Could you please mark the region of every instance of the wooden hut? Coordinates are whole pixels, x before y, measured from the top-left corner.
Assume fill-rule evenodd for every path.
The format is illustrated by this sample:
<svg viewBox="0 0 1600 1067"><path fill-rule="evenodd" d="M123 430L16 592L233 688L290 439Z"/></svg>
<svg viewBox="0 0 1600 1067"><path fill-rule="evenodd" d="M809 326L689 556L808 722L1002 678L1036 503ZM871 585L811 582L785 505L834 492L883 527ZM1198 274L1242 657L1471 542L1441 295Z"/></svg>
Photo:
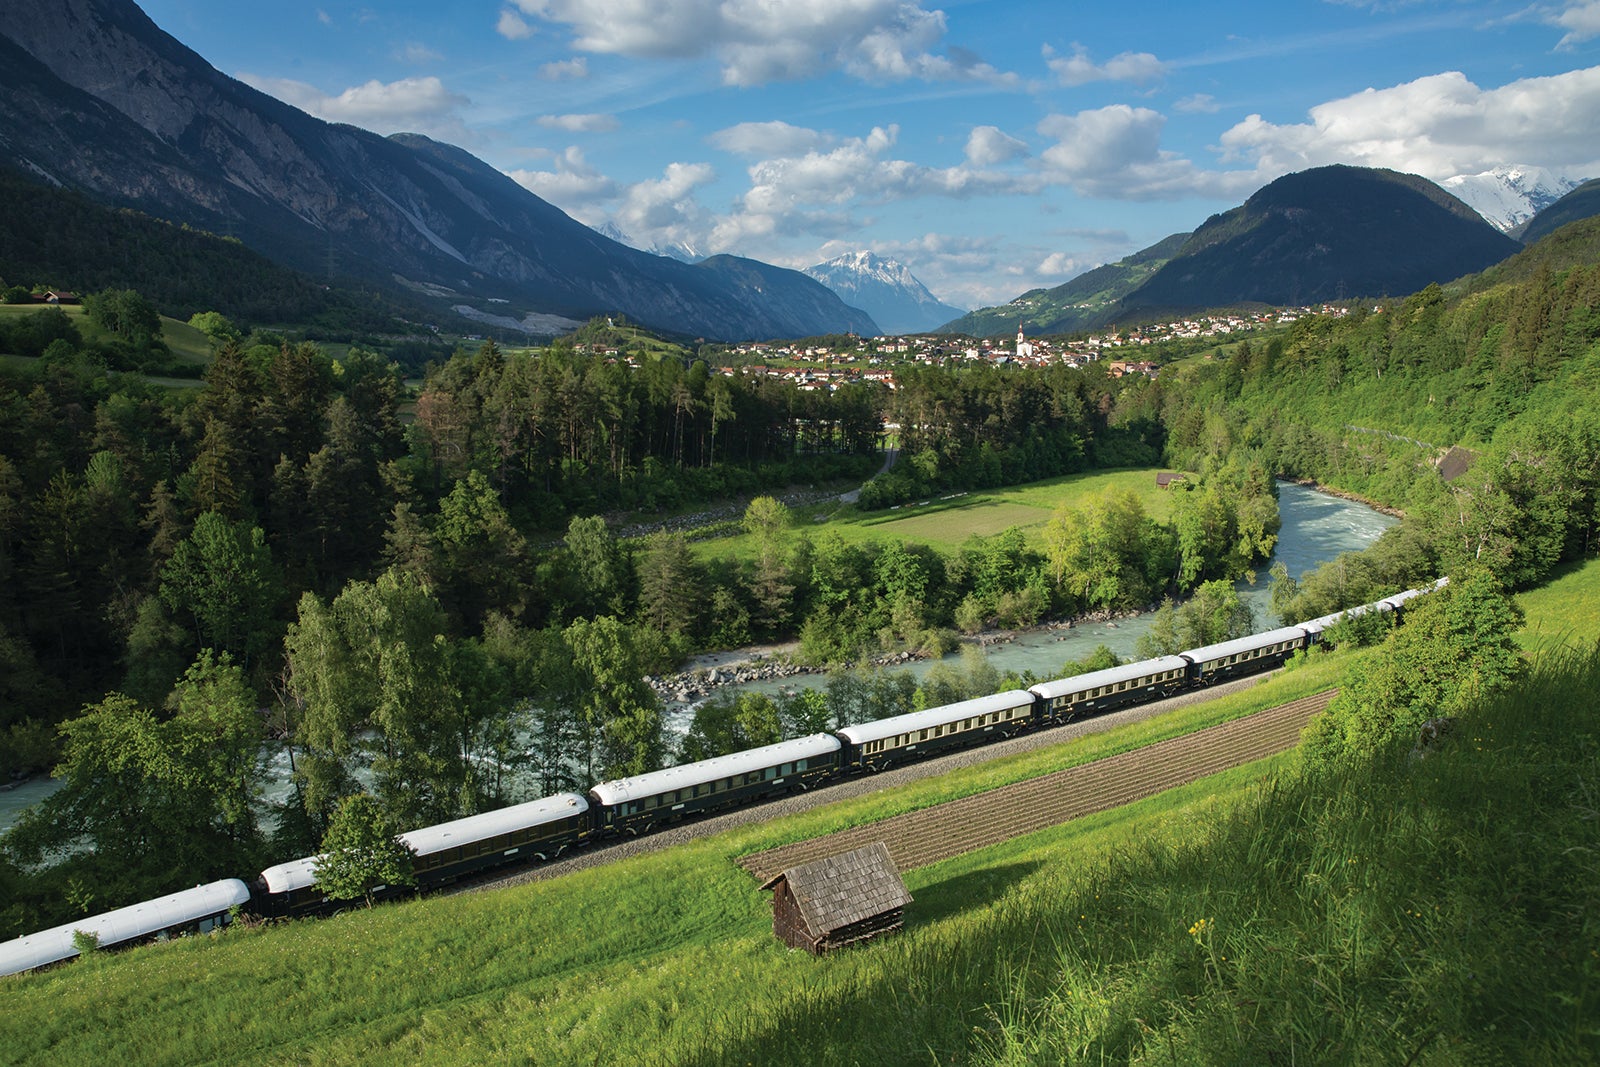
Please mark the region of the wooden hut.
<svg viewBox="0 0 1600 1067"><path fill-rule="evenodd" d="M791 868L771 878L760 888L773 890L774 936L792 947L804 948L815 955L897 930L903 925L903 909L912 900L884 842L875 842L855 850Z"/></svg>

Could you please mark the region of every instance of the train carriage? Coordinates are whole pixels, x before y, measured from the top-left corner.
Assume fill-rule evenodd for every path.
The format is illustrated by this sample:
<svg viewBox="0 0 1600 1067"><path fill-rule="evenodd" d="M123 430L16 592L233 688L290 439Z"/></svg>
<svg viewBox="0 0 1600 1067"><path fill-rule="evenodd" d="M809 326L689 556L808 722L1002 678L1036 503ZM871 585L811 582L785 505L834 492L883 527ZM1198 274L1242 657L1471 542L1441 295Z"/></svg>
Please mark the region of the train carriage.
<svg viewBox="0 0 1600 1067"><path fill-rule="evenodd" d="M575 793L563 793L400 834L400 838L415 852L414 870L419 889L431 889L478 870L527 858L548 859L585 840L590 830L589 801ZM317 856L309 856L265 869L258 880L258 905L268 915L292 916L316 912L334 906L316 883ZM378 896L392 895L402 890L381 886L373 892Z"/></svg>
<svg viewBox="0 0 1600 1067"><path fill-rule="evenodd" d="M1101 713L1123 705L1157 699L1172 695L1186 684L1189 662L1179 656L1173 655L1123 665L1034 685L1030 690L1041 700L1043 721L1052 724L1064 724L1082 716Z"/></svg>
<svg viewBox="0 0 1600 1067"><path fill-rule="evenodd" d="M772 794L806 789L837 773L842 745L838 738L826 732L636 776L599 783L589 791L596 807L595 830L601 833L641 833L657 823L735 805Z"/></svg>
<svg viewBox="0 0 1600 1067"><path fill-rule="evenodd" d="M73 937L78 932L93 935L100 947L105 948L177 934L206 932L226 924L233 909L250 903L250 891L241 879L224 879L65 924L0 944L0 975L13 974L65 960L80 954Z"/></svg>
<svg viewBox="0 0 1600 1067"><path fill-rule="evenodd" d="M1306 647L1309 639L1306 631L1299 627L1283 627L1269 631L1181 652L1180 656L1190 663L1189 684L1208 685L1237 676L1265 671L1281 664L1297 651Z"/></svg>
<svg viewBox="0 0 1600 1067"><path fill-rule="evenodd" d="M839 729L836 735L845 742L844 767L852 769L879 770L906 759L925 757L945 748L1008 736L1034 724L1035 696L1027 690L1014 690Z"/></svg>

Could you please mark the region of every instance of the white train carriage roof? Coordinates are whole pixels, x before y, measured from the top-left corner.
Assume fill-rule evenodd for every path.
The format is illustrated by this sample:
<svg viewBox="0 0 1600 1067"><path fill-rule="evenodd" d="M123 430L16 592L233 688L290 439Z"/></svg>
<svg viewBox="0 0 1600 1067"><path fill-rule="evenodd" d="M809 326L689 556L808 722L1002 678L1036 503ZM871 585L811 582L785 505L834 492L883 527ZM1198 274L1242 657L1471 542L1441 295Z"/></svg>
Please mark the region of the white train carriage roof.
<svg viewBox="0 0 1600 1067"><path fill-rule="evenodd" d="M1409 601L1432 591L1431 587L1428 589L1412 588L1383 599L1378 602L1392 609L1396 609Z"/></svg>
<svg viewBox="0 0 1600 1067"><path fill-rule="evenodd" d="M809 736L626 778L599 783L591 789L591 794L601 803L609 806L802 760L835 753L843 747L837 738L828 733L818 733Z"/></svg>
<svg viewBox="0 0 1600 1067"><path fill-rule="evenodd" d="M520 830L540 826L586 812L590 806L587 799L575 793L563 793L408 832L398 835L420 857ZM307 888L315 884L318 856L309 856L268 867L260 876L271 894L281 894Z"/></svg>
<svg viewBox="0 0 1600 1067"><path fill-rule="evenodd" d="M1307 634L1300 626L1290 626L1272 630L1181 652L1179 656L1194 663L1206 663L1250 652L1285 641L1302 642Z"/></svg>
<svg viewBox="0 0 1600 1067"><path fill-rule="evenodd" d="M1180 656L1170 655L1040 683L1030 687L1030 691L1047 700L1093 689L1138 680L1148 676L1174 671L1185 672L1189 663Z"/></svg>
<svg viewBox="0 0 1600 1067"><path fill-rule="evenodd" d="M17 973L66 959L79 954L73 943L73 934L80 931L97 935L99 945L107 947L155 934L163 930L199 921L248 903L250 896L248 887L240 879L224 879L72 922L0 944L0 975Z"/></svg>
<svg viewBox="0 0 1600 1067"><path fill-rule="evenodd" d="M404 833L400 836L420 857L524 829L531 829L588 812L589 804L586 798L571 792L554 795L523 803Z"/></svg>
<svg viewBox="0 0 1600 1067"><path fill-rule="evenodd" d="M273 894L289 893L310 887L316 883L316 867L319 856L308 856L269 867L262 871L260 876L268 891Z"/></svg>
<svg viewBox="0 0 1600 1067"><path fill-rule="evenodd" d="M868 742L887 739L898 735L944 725L970 717L989 714L1011 708L1033 705L1033 694L1025 690L1013 690L843 728L836 732L857 746Z"/></svg>

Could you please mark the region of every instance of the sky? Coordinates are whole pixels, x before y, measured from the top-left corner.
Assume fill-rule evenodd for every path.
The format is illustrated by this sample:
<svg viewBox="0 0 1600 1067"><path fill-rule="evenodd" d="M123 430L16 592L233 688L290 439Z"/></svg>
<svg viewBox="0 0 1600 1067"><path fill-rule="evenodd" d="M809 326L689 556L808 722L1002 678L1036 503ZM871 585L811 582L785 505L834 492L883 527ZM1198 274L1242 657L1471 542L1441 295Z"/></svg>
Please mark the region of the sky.
<svg viewBox="0 0 1600 1067"><path fill-rule="evenodd" d="M1333 163L1388 167L1438 180L1510 165L1541 166L1576 178L1600 176L1600 0L1438 0L1076 4L1020 0L400 0L219 4L212 0L141 0L147 15L218 69L319 117L386 134L415 131L463 147L586 224L614 226L638 247L686 244L701 254L732 253L798 269L861 249L903 262L942 300L966 308L996 305L1196 227L1282 174Z"/></svg>

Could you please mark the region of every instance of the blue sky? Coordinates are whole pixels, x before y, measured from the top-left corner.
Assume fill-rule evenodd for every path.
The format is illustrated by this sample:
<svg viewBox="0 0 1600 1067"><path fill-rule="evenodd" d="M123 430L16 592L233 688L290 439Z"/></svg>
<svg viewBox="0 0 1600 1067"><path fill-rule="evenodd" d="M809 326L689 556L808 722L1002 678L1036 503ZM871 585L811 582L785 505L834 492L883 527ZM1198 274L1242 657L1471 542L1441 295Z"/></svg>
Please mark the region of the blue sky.
<svg viewBox="0 0 1600 1067"><path fill-rule="evenodd" d="M903 261L942 299L966 307L1000 303L1196 226L1282 174L1332 162L1386 166L1441 180L1502 165L1537 165L1581 177L1600 176L1600 0L1328 2L1086 5L1005 0L568 0L217 3L213 0L143 0L149 17L221 70L318 116L386 133L415 131L463 146L583 222L612 223L640 246L679 242L798 268L862 248Z"/></svg>

